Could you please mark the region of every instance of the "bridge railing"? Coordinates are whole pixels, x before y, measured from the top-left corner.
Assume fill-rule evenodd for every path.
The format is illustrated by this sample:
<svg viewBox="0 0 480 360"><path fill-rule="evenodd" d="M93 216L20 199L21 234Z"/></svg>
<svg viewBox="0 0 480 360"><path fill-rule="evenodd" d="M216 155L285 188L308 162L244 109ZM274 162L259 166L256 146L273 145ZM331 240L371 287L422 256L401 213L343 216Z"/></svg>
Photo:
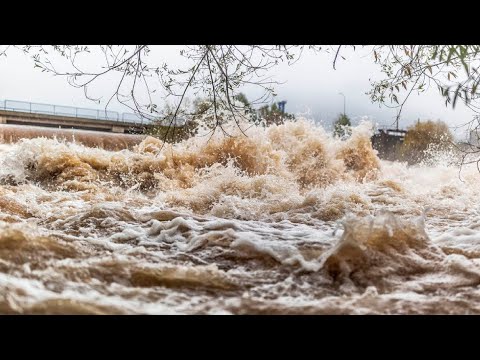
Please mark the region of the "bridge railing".
<svg viewBox="0 0 480 360"><path fill-rule="evenodd" d="M87 118L99 120L104 120L133 123L139 125L147 124L151 122L149 119L133 113L123 113L121 114L115 111L108 111L97 109L93 109L67 106L41 103L37 103L13 100L0 100L0 109L12 111L43 114L51 115L64 116L78 118Z"/></svg>
<svg viewBox="0 0 480 360"><path fill-rule="evenodd" d="M121 116L121 121L126 122L130 122L142 124L148 123L151 121L150 120L133 113L122 113Z"/></svg>

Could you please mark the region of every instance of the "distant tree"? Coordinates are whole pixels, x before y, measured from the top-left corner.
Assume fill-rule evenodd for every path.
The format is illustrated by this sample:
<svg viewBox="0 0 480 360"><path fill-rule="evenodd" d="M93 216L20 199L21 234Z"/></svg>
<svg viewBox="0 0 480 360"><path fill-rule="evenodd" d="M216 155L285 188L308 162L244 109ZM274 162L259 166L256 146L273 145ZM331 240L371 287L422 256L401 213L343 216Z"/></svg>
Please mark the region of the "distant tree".
<svg viewBox="0 0 480 360"><path fill-rule="evenodd" d="M317 53L325 51L334 54L333 65L334 70L339 59L344 59L343 52L344 48L357 48L352 45L326 46L242 45L201 45L187 46L179 52L188 62L180 68L149 59L150 49L149 45L97 45L93 46L73 45L9 45L0 47L0 58L15 48L31 57L36 68L66 78L71 85L83 89L88 98L95 100L88 92L88 88L100 78L115 73L114 91L106 106L114 98L140 115L150 119L157 117L158 107L151 94L160 89L165 90L166 96L175 98L179 109L188 89L203 92L215 105L214 111L221 104L232 111L236 109L233 100L244 86L255 86L264 91L261 97L252 102L252 106L261 105L275 96L274 85L278 83L268 76L268 71L283 62L294 64L306 49ZM385 76L373 83L369 94L373 102L398 107L398 118L406 101L412 93L424 92L429 86L436 86L447 104L455 105L459 99L475 111L480 113L480 45L381 45L369 46L372 58ZM98 56L99 61L91 68L84 63L85 57ZM137 94L146 92L148 101L141 101ZM179 114L175 110L173 118Z"/></svg>
<svg viewBox="0 0 480 360"><path fill-rule="evenodd" d="M258 111L261 116L267 116L267 115L269 112L269 106L267 105L263 105L265 106L260 107Z"/></svg>
<svg viewBox="0 0 480 360"><path fill-rule="evenodd" d="M429 155L427 150L432 149L436 151L444 151L451 148L454 138L448 127L444 122L428 120L429 121L419 121L415 124L407 128L407 132L403 143L401 147L402 158L410 163L416 163L421 161Z"/></svg>
<svg viewBox="0 0 480 360"><path fill-rule="evenodd" d="M284 123L287 120L294 120L295 116L286 112L281 111L276 103L274 103L269 107L268 105L262 106L258 111L261 124L262 122L265 126L269 126L275 124L279 125Z"/></svg>
<svg viewBox="0 0 480 360"><path fill-rule="evenodd" d="M206 111L205 106L200 99L196 99L193 103L193 105L186 99L176 115L178 116L173 119L171 114L175 111L175 107L168 103L166 103L160 116L152 121L153 126L147 129L145 134L159 138L168 143L175 143L191 137L198 133L198 124L196 121L192 121L192 112L189 108L193 107L193 113L201 113Z"/></svg>
<svg viewBox="0 0 480 360"><path fill-rule="evenodd" d="M240 93L234 97L235 99L236 100L241 102L246 107L251 107L251 105L246 96L244 93Z"/></svg>
<svg viewBox="0 0 480 360"><path fill-rule="evenodd" d="M337 137L342 138L350 135L351 133L351 122L349 118L346 114L340 114L337 119L334 123L334 136Z"/></svg>
<svg viewBox="0 0 480 360"><path fill-rule="evenodd" d="M320 51L324 47L312 45L199 45L185 46L180 51L180 55L186 60L184 65L178 66L177 62L168 64L150 56L150 45L96 45L92 46L74 45L20 45L18 46L0 46L0 57L6 56L8 52L16 49L31 57L36 68L66 79L71 86L83 89L86 98L100 102L100 98L92 95L90 88L100 78L106 77L111 80L112 94L106 100L106 109L113 99L129 108L141 117L151 121L157 119L163 114L170 122L171 131L175 131L174 121L180 114L180 110L187 96L187 92L207 98L213 105L212 112L215 125L214 130L218 128L227 136L226 130L220 120L222 111L240 126L244 104L235 100L243 87L255 87L260 90L258 98L249 102L252 107L267 103L275 96L274 85L279 84L267 72L282 62L292 64L298 60L305 49ZM170 114L164 114L157 105L161 98L174 100L176 106ZM85 61L90 57L97 57L98 61L92 62Z"/></svg>
<svg viewBox="0 0 480 360"><path fill-rule="evenodd" d="M220 120L220 110L228 109L230 116L240 127L237 114L239 109L234 100L242 88L254 86L262 92L262 96L249 103L253 106L260 106L276 96L274 87L277 83L267 72L282 63L294 64L306 50L332 53L334 70L340 59L345 59L343 50L347 48L357 49L354 45L325 46L246 45L201 45L185 46L179 53L186 61L184 65L162 63L160 59L151 59L149 45L97 45L93 46L73 45L9 45L0 47L0 58L15 49L31 57L36 68L65 78L72 86L83 89L87 98L97 100L88 89L102 77L111 76L112 94L107 100L106 109L114 98L143 117L151 120L159 117L158 97L152 95L159 90L167 97L175 99L176 106L172 113L164 117L173 123L189 90L196 95L200 93L212 102L215 125L225 133ZM445 104L454 107L460 101L474 111L480 114L480 45L379 45L370 47L372 61L378 65L383 75L371 84L370 97L373 102L398 109L397 120L399 119L403 108L410 95L424 92L431 87L436 87L445 100ZM475 117L466 124L473 131L480 129L480 117ZM280 117L272 111L267 120L275 124ZM480 162L480 148L472 147L470 153L476 152ZM89 63L84 60L93 56L101 60Z"/></svg>
<svg viewBox="0 0 480 360"><path fill-rule="evenodd" d="M243 106L243 112L249 122L251 122L255 124L259 124L260 120L260 119L257 113L248 99L244 93L240 93L234 97L235 100L240 103L240 106L244 105Z"/></svg>

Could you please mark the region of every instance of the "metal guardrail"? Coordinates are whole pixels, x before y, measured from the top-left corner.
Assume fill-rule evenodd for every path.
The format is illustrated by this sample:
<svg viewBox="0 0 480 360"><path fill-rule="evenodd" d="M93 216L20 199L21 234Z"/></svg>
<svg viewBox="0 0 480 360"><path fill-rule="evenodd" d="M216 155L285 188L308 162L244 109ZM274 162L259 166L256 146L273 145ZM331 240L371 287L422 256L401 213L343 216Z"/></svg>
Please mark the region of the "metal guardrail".
<svg viewBox="0 0 480 360"><path fill-rule="evenodd" d="M87 118L99 120L104 120L120 122L128 122L140 125L151 123L151 120L132 113L123 113L121 114L115 111L108 111L96 109L83 108L59 105L58 105L11 100L0 100L0 109L12 111L53 115L64 116L76 118Z"/></svg>
<svg viewBox="0 0 480 360"><path fill-rule="evenodd" d="M381 131L386 132L384 131L391 132L405 133L408 132L404 129L396 129L394 126L390 125L382 125L376 124L378 125L374 126L374 131L376 132Z"/></svg>
<svg viewBox="0 0 480 360"><path fill-rule="evenodd" d="M376 129L396 129L395 126L396 125L390 124L392 125L382 124L377 124L373 127ZM404 129L398 129L398 131L402 131Z"/></svg>

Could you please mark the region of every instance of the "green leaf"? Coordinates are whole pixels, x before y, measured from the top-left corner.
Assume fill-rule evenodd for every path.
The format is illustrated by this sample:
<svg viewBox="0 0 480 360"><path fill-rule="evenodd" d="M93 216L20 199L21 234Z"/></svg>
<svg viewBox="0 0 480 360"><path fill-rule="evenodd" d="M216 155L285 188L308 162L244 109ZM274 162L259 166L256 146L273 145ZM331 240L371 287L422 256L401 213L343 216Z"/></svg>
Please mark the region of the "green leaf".
<svg viewBox="0 0 480 360"><path fill-rule="evenodd" d="M449 64L452 56L455 51L456 53L456 49L453 47L451 47L449 51L448 57L447 58L446 63Z"/></svg>
<svg viewBox="0 0 480 360"><path fill-rule="evenodd" d="M456 91L455 92L453 100L452 107L455 108L458 97L460 93L461 86L460 83L457 87Z"/></svg>

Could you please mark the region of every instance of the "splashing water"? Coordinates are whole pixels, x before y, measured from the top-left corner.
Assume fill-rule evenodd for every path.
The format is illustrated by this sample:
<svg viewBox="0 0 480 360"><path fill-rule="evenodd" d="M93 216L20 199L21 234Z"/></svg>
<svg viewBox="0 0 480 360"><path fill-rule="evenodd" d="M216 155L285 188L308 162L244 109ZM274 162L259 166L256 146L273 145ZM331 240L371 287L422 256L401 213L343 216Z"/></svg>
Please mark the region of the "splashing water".
<svg viewBox="0 0 480 360"><path fill-rule="evenodd" d="M415 166L379 160L370 144L371 126L364 122L354 129L352 136L346 141L335 140L321 128L302 120L268 128L250 127L245 138L238 130L235 137L196 137L174 145L165 145L155 138L146 138L136 147L115 152L47 138L24 139L12 144L0 144L0 313L45 313L106 314L117 313L286 314L445 313L480 313L478 284L480 280L480 175L474 165L464 167L460 180L457 167L448 162L430 162Z"/></svg>

